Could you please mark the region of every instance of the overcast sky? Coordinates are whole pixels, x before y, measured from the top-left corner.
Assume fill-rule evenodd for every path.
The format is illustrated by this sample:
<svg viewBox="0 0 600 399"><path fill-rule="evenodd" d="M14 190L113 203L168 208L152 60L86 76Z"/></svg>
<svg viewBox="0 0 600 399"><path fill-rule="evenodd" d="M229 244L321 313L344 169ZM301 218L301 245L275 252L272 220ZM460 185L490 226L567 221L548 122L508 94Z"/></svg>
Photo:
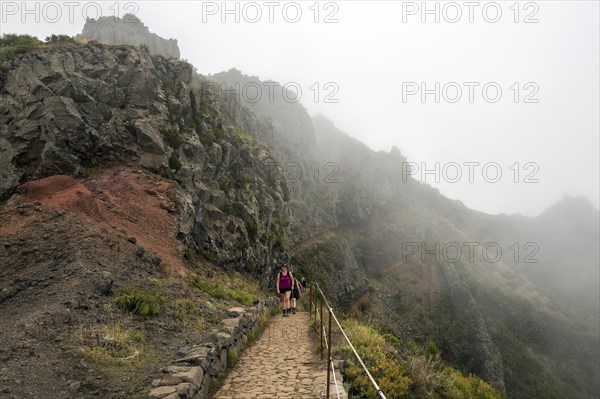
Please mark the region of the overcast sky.
<svg viewBox="0 0 600 399"><path fill-rule="evenodd" d="M246 74L301 87L301 102L311 114L323 113L341 129L376 150L389 151L395 144L419 169L414 176L433 185L448 197L461 200L469 207L489 213L519 213L535 216L566 194L587 196L597 208L599 201L600 94L599 73L599 1L555 1L515 2L426 2L430 14L424 13L422 2L383 1L287 2L227 2L228 15L221 2L140 1L136 2L98 2L86 8L85 2L26 3L32 14L25 14L21 2L2 1L1 32L30 33L42 38L52 33L79 34L85 21L82 15L95 17L99 9L104 16L134 12L155 34L178 39L182 56L204 74L214 73L234 67ZM439 162L439 173L420 174L423 167L434 171ZM58 18L55 4L62 10ZM423 99L422 89L429 90Z"/></svg>

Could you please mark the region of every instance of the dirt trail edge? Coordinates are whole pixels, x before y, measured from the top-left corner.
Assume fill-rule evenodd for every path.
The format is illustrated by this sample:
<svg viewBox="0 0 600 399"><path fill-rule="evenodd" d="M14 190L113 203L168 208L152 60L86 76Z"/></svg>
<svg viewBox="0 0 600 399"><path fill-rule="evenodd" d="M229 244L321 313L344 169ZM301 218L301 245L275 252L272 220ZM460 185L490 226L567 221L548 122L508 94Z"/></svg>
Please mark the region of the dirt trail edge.
<svg viewBox="0 0 600 399"><path fill-rule="evenodd" d="M308 319L308 313L303 312L287 317L277 316L273 318L262 335L253 346L243 353L240 360L226 378L220 390L215 394L214 399L319 399L325 397L326 383L326 362L321 361L317 352L314 338L311 334Z"/></svg>

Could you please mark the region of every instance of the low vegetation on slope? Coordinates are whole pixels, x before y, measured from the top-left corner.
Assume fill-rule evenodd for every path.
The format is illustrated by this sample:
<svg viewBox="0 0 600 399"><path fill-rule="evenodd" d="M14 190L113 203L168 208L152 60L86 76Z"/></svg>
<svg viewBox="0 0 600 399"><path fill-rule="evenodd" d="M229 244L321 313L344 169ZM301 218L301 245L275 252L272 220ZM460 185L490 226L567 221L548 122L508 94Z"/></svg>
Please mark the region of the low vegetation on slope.
<svg viewBox="0 0 600 399"><path fill-rule="evenodd" d="M396 337L388 333L382 333L353 319L347 319L341 324L369 370L389 399L418 398L471 399L502 399L506 397L476 376L466 376L442 362L434 343L430 342L424 347L410 341L405 345ZM376 392L366 374L355 358L349 346L343 346L337 351L345 360L345 377L348 387L350 398L376 397Z"/></svg>
<svg viewBox="0 0 600 399"><path fill-rule="evenodd" d="M146 398L151 382L180 348L206 341L209 332L228 316L227 308L251 304L254 298L267 296L254 282L233 271L227 271L201 259L189 263L188 267L169 268L165 267L169 237L162 235L163 247L152 246L145 235L149 223L123 224L119 218L110 219L104 213L108 225L91 221L89 214L77 209L90 202L84 201L84 186L77 186L80 192L79 201L67 206L47 194L36 200L28 197L38 192L32 189L25 195L17 195L0 208L0 265L0 324L2 328L0 351L0 379L6 381L4 393L17 397L61 397ZM115 209L122 209L114 191L102 190L107 197L110 193ZM31 375L36 375L35 384L18 383ZM152 209L151 198L137 196ZM191 275L199 287L211 287L206 290L191 286ZM66 199L65 190L60 190L62 202ZM149 215L136 213L141 221ZM151 184L154 190L163 190L156 184ZM96 190L89 190L86 195L95 195Z"/></svg>
<svg viewBox="0 0 600 399"><path fill-rule="evenodd" d="M175 353L175 348L203 341L204 334L226 317L226 308L242 305L251 306L255 299L266 296L256 284L234 272L226 271L204 264L195 273L185 276L150 279L147 284L142 283L138 286L126 286L113 290L112 302L102 305L111 318L101 323L81 326L74 334L79 353L86 363L110 377L117 372L125 376L135 375L135 387L129 385L128 379L114 384L132 397L143 397L149 384L149 380L164 363L164 359ZM232 365L237 359L237 354L229 353L228 360Z"/></svg>

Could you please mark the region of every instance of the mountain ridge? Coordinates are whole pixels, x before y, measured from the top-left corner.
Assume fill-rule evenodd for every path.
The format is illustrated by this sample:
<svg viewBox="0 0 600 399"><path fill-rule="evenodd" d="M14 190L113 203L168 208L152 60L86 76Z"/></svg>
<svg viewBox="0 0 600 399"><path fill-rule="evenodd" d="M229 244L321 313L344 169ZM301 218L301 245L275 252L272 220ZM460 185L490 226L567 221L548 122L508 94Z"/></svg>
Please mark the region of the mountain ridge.
<svg viewBox="0 0 600 399"><path fill-rule="evenodd" d="M405 340L426 344L431 339L439 345L443 359L467 373L475 373L511 397L536 397L538 391L549 397L585 397L598 388L589 362L598 349L585 336L576 334L572 326L581 316L554 309L545 292L505 258L493 265L479 253L474 261L436 262L431 255L407 254L407 244L426 245L430 249L448 244L490 240L509 241L527 220L481 214L411 178L403 181L399 165L407 160L399 151L375 152L320 118L310 118L303 107L277 97L273 103L238 102L205 84L210 79L195 74L190 64L155 56L135 47L90 42L82 46L37 49L9 60L7 77L0 85L3 100L0 109L0 164L4 173L0 181L10 218L18 218L22 198L23 183L63 174L77 178L110 209L119 210L119 203L96 181L110 178L111 167L126 165L132 177L139 168L143 175L177 183L165 203L155 203L162 212L177 214L178 224L171 238L176 239L178 256L202 269L211 263L252 276L265 288L272 288L274 263L291 258L294 269L325 286L335 305L348 310L369 292L371 299L363 304L375 316L371 322ZM539 346L528 345L521 337L498 335L492 327L510 328L514 322L544 326L548 335L537 335ZM456 325L472 325L478 339L453 341L447 336L434 337L429 329ZM228 84L257 80L232 70L211 76L210 81ZM165 263L168 257L139 251L140 270ZM143 195L166 197L149 186L144 186ZM566 351L574 337L583 338L577 350ZM24 251L11 255L25 264L29 254ZM300 178L285 172L292 165L303 172ZM0 306L19 300L19 292L0 302ZM127 233L120 233L119 244L126 246ZM367 322L370 315L358 313L357 317ZM593 260L586 251L581 253L582 259Z"/></svg>

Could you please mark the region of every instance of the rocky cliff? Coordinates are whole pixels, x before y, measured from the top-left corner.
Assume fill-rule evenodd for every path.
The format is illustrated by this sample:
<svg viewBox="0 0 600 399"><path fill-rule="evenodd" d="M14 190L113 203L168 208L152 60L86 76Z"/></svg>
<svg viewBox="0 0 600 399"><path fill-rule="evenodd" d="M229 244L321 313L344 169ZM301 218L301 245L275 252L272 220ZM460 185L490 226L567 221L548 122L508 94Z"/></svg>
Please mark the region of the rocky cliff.
<svg viewBox="0 0 600 399"><path fill-rule="evenodd" d="M78 39L93 40L106 44L126 44L138 47L145 46L152 55L161 55L168 58L180 59L180 52L176 39L165 39L152 32L135 16L131 14L125 14L122 19L117 17L101 17L97 20L93 19L88 19L85 24L82 33L77 37Z"/></svg>
<svg viewBox="0 0 600 399"><path fill-rule="evenodd" d="M227 107L218 93L206 90L201 77L194 74L190 64L153 55L129 46L109 46L91 41L87 45L57 47L35 50L12 59L8 65L9 72L1 86L0 127L0 197L7 198L23 182L52 175L86 176L98 168L126 163L178 181L177 206L183 211L179 226L180 252L205 256L220 263L258 275L271 274L271 270L258 265L272 264L274 258L283 256L288 234L287 184L283 174L272 172L278 165L266 149L251 136L264 127L251 115L246 116L245 131L231 124L221 110ZM265 275L265 286L270 281Z"/></svg>

